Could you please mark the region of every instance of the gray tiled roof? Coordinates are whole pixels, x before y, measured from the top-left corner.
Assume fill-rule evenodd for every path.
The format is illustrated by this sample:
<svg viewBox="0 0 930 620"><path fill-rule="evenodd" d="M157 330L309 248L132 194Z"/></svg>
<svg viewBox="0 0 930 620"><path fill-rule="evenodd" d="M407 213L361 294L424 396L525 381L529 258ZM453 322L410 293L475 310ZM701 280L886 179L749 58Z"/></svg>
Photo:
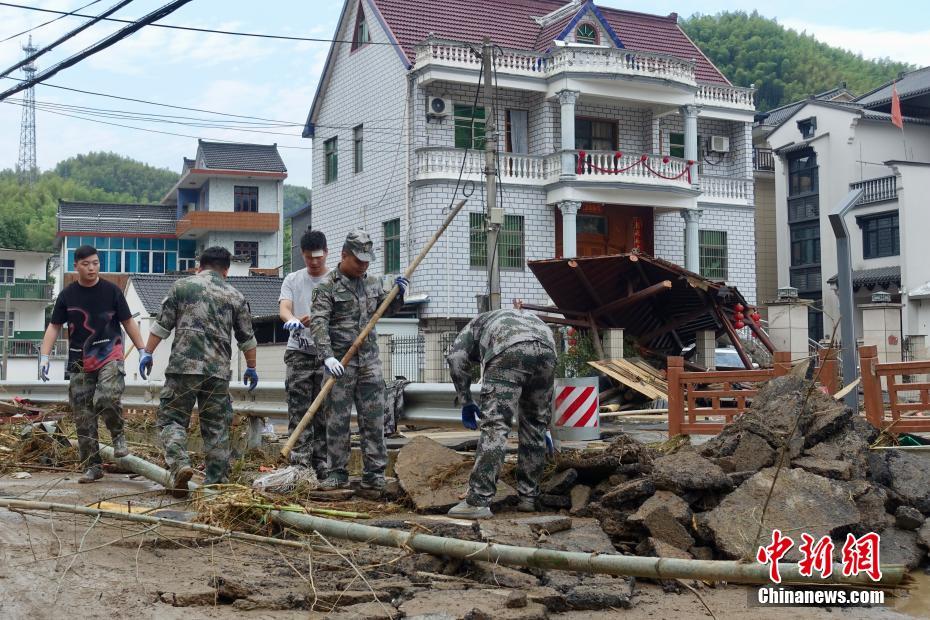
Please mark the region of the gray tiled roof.
<svg viewBox="0 0 930 620"><path fill-rule="evenodd" d="M899 79L887 83L874 90L859 97L855 101L866 107L870 107L887 103L891 100L892 92L892 83L894 82L899 97L903 98L916 95L930 91L930 66L906 73Z"/></svg>
<svg viewBox="0 0 930 620"><path fill-rule="evenodd" d="M850 92L844 87L838 87L812 96L811 98L791 103L769 110L766 117L757 124L763 126L777 127L791 116L810 99L821 101L832 101L836 98ZM840 100L836 103L842 103Z"/></svg>
<svg viewBox="0 0 930 620"><path fill-rule="evenodd" d="M175 234L176 228L176 207L172 205L145 204L105 203L59 201L58 218L58 230L62 232L111 233L127 233L157 235Z"/></svg>
<svg viewBox="0 0 930 620"><path fill-rule="evenodd" d="M198 150L197 160L207 169L217 169L287 173L286 168L275 145L211 142L200 140Z"/></svg>
<svg viewBox="0 0 930 620"><path fill-rule="evenodd" d="M278 299L283 279L278 277L248 276L233 276L226 280L244 295L249 304L253 317L278 316ZM147 312L151 315L156 315L172 284L178 279L189 274L131 274L130 280L138 294Z"/></svg>
<svg viewBox="0 0 930 620"><path fill-rule="evenodd" d="M900 266L890 266L861 270L855 270L852 272L854 289L858 289L862 287L870 287L880 286L886 288L891 285L900 286L901 280ZM828 281L829 285L838 282L838 276L834 275Z"/></svg>

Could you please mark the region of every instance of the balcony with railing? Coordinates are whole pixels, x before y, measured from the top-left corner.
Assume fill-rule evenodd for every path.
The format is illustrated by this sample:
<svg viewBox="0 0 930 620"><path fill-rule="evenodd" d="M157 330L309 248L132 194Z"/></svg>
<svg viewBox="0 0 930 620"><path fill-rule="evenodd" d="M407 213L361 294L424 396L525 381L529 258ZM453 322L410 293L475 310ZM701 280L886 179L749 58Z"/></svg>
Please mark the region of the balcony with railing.
<svg viewBox="0 0 930 620"><path fill-rule="evenodd" d="M20 358L29 357L38 357L41 345L41 340L23 339L9 339L7 348L10 357L16 357ZM53 359L62 359L67 356L68 346L67 340L61 339L54 342L50 357ZM0 339L0 351L2 351L2 339Z"/></svg>
<svg viewBox="0 0 930 620"><path fill-rule="evenodd" d="M498 160L501 180L504 184L527 185L542 187L555 183L565 174L573 175L576 181L610 184L628 184L652 187L671 187L691 189L690 167L684 159L654 155L626 155L611 151L576 151L571 170L563 170L560 154L540 155L530 155L510 153L501 153ZM478 180L483 178L485 162L483 151L469 151L466 157L464 149L447 147L427 147L416 150L416 180L457 179L461 170L463 179Z"/></svg>
<svg viewBox="0 0 930 620"><path fill-rule="evenodd" d="M756 171L774 171L774 155L772 149L754 148L753 151L753 169Z"/></svg>
<svg viewBox="0 0 930 620"><path fill-rule="evenodd" d="M0 284L0 300L4 299L9 292L11 300L21 300L50 301L52 296L53 285L47 281L41 280L15 279L13 283L6 283Z"/></svg>
<svg viewBox="0 0 930 620"><path fill-rule="evenodd" d="M753 180L743 178L703 175L699 180L702 193L701 200L717 203L739 205L751 205L753 197Z"/></svg>
<svg viewBox="0 0 930 620"><path fill-rule="evenodd" d="M579 74L653 78L697 88L695 103L707 106L754 110L753 89L716 84L698 84L695 75L695 63L674 56L650 52L615 48L564 46L545 54L526 50L498 49L493 58L496 75L520 78L539 78L543 85L548 78L569 73ZM476 48L456 42L430 40L416 47L415 71L430 68L481 70L482 64Z"/></svg>
<svg viewBox="0 0 930 620"><path fill-rule="evenodd" d="M867 204L888 201L892 201L897 199L896 177L892 175L863 181L850 183L850 190L863 189L863 194L860 204Z"/></svg>

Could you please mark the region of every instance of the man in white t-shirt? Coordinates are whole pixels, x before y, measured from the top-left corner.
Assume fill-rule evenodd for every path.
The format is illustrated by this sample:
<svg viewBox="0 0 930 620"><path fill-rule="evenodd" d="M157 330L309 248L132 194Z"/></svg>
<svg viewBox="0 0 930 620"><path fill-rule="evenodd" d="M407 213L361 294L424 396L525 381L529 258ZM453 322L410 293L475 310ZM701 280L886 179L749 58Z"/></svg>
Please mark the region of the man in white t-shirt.
<svg viewBox="0 0 930 620"><path fill-rule="evenodd" d="M286 366L286 387L289 421L288 432L292 433L321 389L324 369L308 326L310 321L310 311L313 290L326 276L330 270L325 266L328 252L326 237L321 231L309 230L302 236L300 243L301 251L306 267L288 274L283 281L279 298L279 315L290 334L284 358ZM307 426L290 453L290 463L314 468L319 478L324 479L327 473L326 412L324 406L315 416L311 425Z"/></svg>

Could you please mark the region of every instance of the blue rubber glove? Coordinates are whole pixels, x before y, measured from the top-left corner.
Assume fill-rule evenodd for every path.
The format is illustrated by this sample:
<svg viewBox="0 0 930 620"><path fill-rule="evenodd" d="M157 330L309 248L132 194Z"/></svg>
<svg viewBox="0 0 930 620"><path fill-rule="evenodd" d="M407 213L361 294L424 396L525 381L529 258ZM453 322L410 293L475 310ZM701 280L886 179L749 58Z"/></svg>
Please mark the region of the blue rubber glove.
<svg viewBox="0 0 930 620"><path fill-rule="evenodd" d="M476 418L481 418L481 413L480 408L474 403L470 403L462 407L461 413L462 423L465 428L471 430L477 430L477 422Z"/></svg>
<svg viewBox="0 0 930 620"><path fill-rule="evenodd" d="M49 355L40 355L40 377L43 382L49 381L49 377L50 361Z"/></svg>
<svg viewBox="0 0 930 620"><path fill-rule="evenodd" d="M293 332L302 330L304 327L300 320L296 319L292 319L292 320L285 322L283 326L285 330Z"/></svg>
<svg viewBox="0 0 930 620"><path fill-rule="evenodd" d="M247 368L243 376L243 385L249 385L249 392L253 391L258 384L259 378L255 368Z"/></svg>
<svg viewBox="0 0 930 620"><path fill-rule="evenodd" d="M144 380L146 380L151 372L153 364L153 353L144 350L140 353L139 366L139 371L140 377Z"/></svg>
<svg viewBox="0 0 930 620"><path fill-rule="evenodd" d="M551 434L548 429L545 433L545 437L546 451L548 456L554 456L555 450L553 440Z"/></svg>
<svg viewBox="0 0 930 620"><path fill-rule="evenodd" d="M395 280L395 284L399 287L401 296L405 296L407 291L409 287L409 281L406 277L402 276L398 276Z"/></svg>

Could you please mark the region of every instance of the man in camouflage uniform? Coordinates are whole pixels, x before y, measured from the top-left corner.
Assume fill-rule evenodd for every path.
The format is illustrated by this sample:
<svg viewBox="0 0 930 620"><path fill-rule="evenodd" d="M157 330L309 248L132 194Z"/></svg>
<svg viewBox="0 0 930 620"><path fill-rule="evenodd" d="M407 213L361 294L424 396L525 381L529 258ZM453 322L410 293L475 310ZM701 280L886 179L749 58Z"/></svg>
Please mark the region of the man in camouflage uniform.
<svg viewBox="0 0 930 620"><path fill-rule="evenodd" d="M534 511L539 493L539 482L545 465L547 429L551 418L551 406L556 360L555 345L551 330L536 316L519 310L501 309L480 314L465 326L455 340L448 355L447 360L462 412L463 426L472 429L480 428L481 434L466 498L449 511L449 515L464 518L490 518L492 514L489 506L496 493L498 476L504 461L507 437L515 416L519 413L517 487L520 497L519 510L527 512ZM471 393L471 370L474 363L481 363L483 370L480 408L473 401Z"/></svg>
<svg viewBox="0 0 930 620"><path fill-rule="evenodd" d="M350 419L353 402L356 408L363 460L362 488L382 490L385 484L386 450L384 439L384 384L375 330L371 331L353 359L344 368L340 361L387 295L379 278L367 276L368 263L374 258L371 239L364 230L355 230L348 235L342 250L340 264L313 290L310 327L319 355L328 373L336 378L329 400L327 415L327 441L329 473L323 484L324 489L348 488L348 463L350 451ZM395 281L401 291L384 314L389 317L401 308L408 281L400 275Z"/></svg>
<svg viewBox="0 0 930 620"><path fill-rule="evenodd" d="M151 331L145 349L140 357L140 374L144 380L152 367L154 349L174 330L175 334L156 421L171 476L170 487L176 495L183 496L193 472L187 452L187 433L194 404L198 406L200 428L204 445L206 485L221 483L227 478L229 451L229 429L232 419L232 410L228 390L231 354L230 333L234 334L240 350L244 352L247 366L243 382L254 389L258 382L256 370L256 344L248 304L241 293L225 281L231 258L229 251L221 247L210 247L200 255L198 274L174 282Z"/></svg>

